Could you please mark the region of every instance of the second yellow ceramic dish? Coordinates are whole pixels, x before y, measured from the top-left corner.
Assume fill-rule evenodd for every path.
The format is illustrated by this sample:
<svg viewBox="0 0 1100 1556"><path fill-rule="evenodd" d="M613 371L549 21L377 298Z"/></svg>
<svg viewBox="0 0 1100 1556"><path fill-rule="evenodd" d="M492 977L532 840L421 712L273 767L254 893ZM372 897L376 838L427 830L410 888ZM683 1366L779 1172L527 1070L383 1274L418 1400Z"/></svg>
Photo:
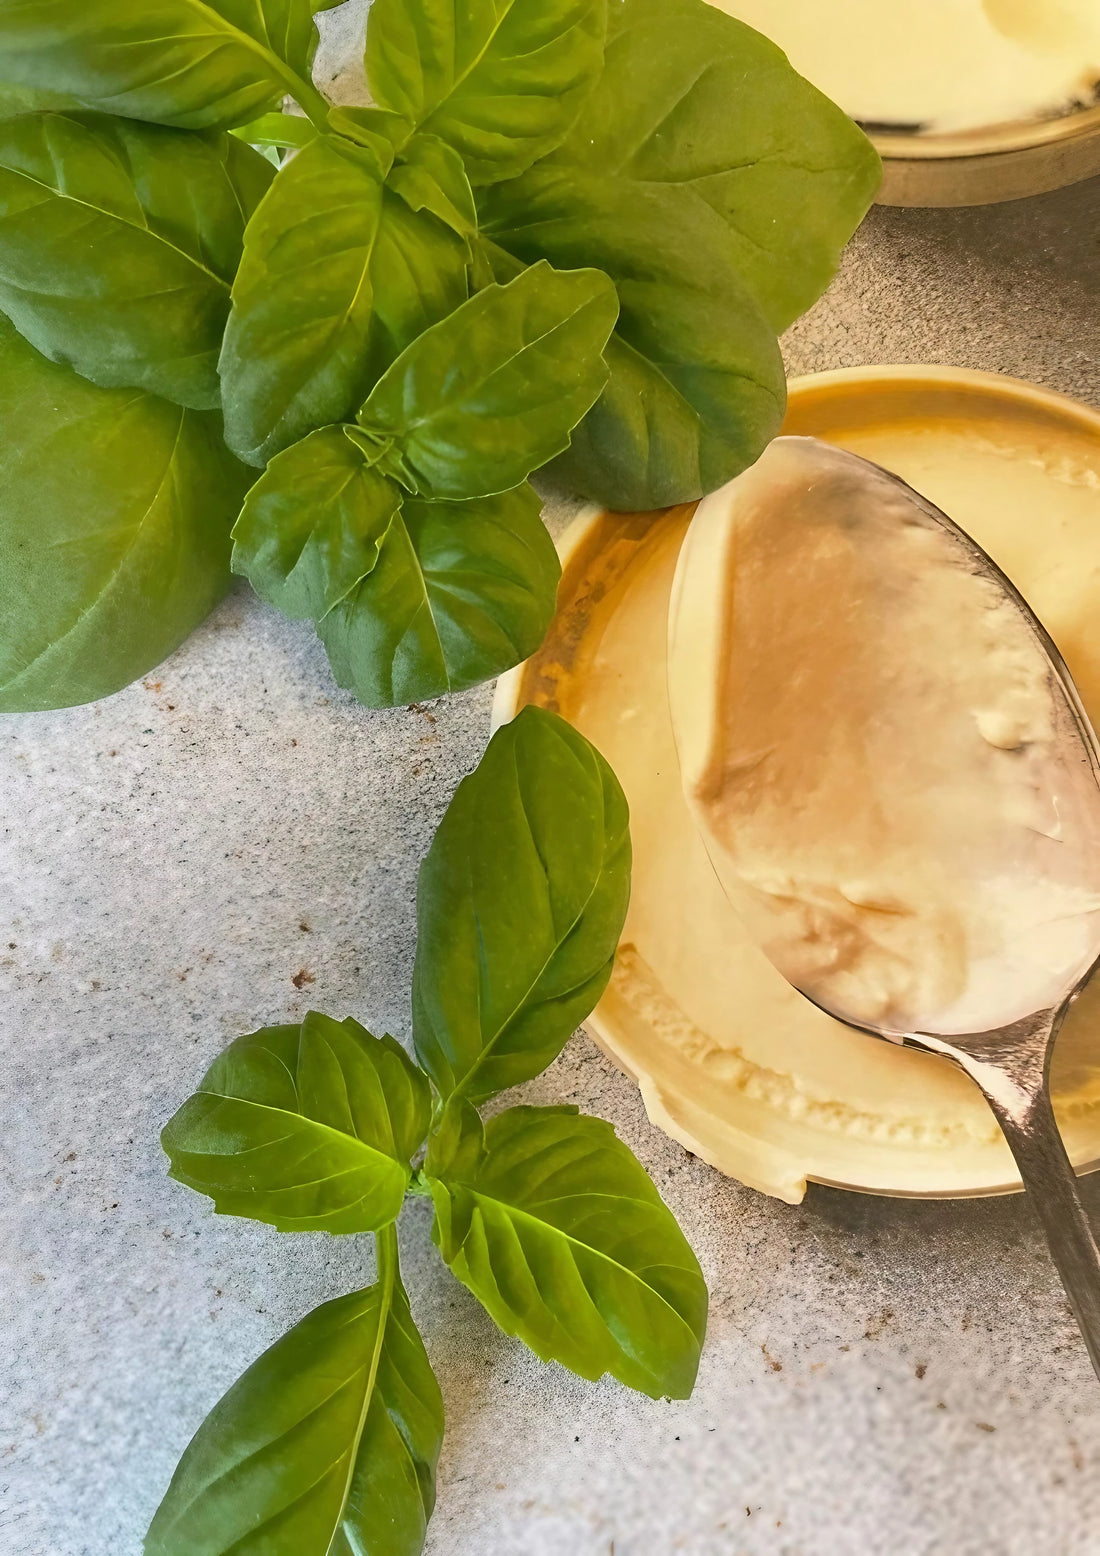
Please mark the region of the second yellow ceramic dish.
<svg viewBox="0 0 1100 1556"><path fill-rule="evenodd" d="M977 130L947 134L872 133L871 137L883 160L883 179L877 199L880 204L898 206L943 207L991 204L1052 191L1100 174L1100 107L1091 107L1043 121L1000 125Z"/></svg>

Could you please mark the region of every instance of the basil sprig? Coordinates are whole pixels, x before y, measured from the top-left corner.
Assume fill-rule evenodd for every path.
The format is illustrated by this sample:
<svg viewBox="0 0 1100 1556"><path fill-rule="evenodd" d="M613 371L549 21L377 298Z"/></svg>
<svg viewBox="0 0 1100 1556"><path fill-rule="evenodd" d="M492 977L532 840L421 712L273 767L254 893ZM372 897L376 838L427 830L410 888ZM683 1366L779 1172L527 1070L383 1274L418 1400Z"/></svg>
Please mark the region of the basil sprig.
<svg viewBox="0 0 1100 1556"><path fill-rule="evenodd" d="M472 1109L462 1108L448 1119L452 1139L432 1143L424 1169L437 1212L432 1235L446 1262L506 1333L522 1339L542 1360L556 1360L593 1382L606 1373L649 1397L688 1397L693 1388L706 1321L707 1298L697 1261L646 1173L609 1124L569 1106L515 1106L482 1123Z"/></svg>
<svg viewBox="0 0 1100 1556"><path fill-rule="evenodd" d="M214 1199L215 1210L273 1224L281 1231L324 1230L334 1232L377 1230L396 1219L410 1182L409 1160L423 1142L432 1113L428 1080L390 1037L375 1038L350 1018L340 1022L312 1012L300 1025L270 1028L239 1038L215 1062L194 1094L165 1129L162 1142L172 1161L171 1176Z"/></svg>
<svg viewBox="0 0 1100 1556"><path fill-rule="evenodd" d="M386 181L387 168L376 151L329 133L315 139L284 165L248 227L220 363L227 440L238 456L258 466L311 431L352 418L377 378L412 340L467 299L467 243L434 216L417 213Z"/></svg>
<svg viewBox="0 0 1100 1556"><path fill-rule="evenodd" d="M139 387L191 408L214 409L220 402L217 360L230 308L230 289L241 257L245 226L271 181L273 169L255 151L227 134L194 134L97 114L48 114L21 116L0 123L0 308L40 353L68 364L96 384ZM182 209L178 192L182 178L193 196Z"/></svg>
<svg viewBox="0 0 1100 1556"><path fill-rule="evenodd" d="M137 389L190 408L222 411L225 442L240 461L264 471L236 526L235 565L278 607L313 620L339 681L371 706L440 694L508 669L536 647L554 609L555 567L525 482L537 468L607 506L641 510L698 497L743 470L779 428L786 387L776 334L817 297L874 193L877 156L857 128L752 30L701 0L373 0L366 25L370 107L332 107L311 80L318 0L2 0L0 4L0 310L42 355L101 387ZM210 601L212 571L227 585L222 535L201 558L182 545L174 564L197 579L127 569L114 584L114 612L102 612L80 546L26 554L18 498L38 470L44 501L55 486L0 427L0 578L31 572L36 594L72 601L100 695L165 652L157 602L168 591ZM66 616L2 617L0 664L50 654L51 702L75 702L90 694L64 635ZM126 475L84 455L89 514L119 503ZM52 706L26 677L19 707ZM116 652L106 633L127 621L127 653ZM226 457L214 452L207 484L221 485Z"/></svg>
<svg viewBox="0 0 1100 1556"><path fill-rule="evenodd" d="M231 128L275 107L288 92L310 113L324 113L325 103L308 78L318 37L312 13L329 7L309 0L146 0L121 7L117 0L5 0L0 7L0 59L5 80L21 87L65 92L84 103L126 117L191 129Z"/></svg>
<svg viewBox="0 0 1100 1556"><path fill-rule="evenodd" d="M543 639L552 615L561 566L554 546L541 520L541 501L526 482L511 491L476 501L425 501L406 496L380 543L378 562L351 593L316 623L336 680L370 706L390 706L476 685L531 654Z"/></svg>
<svg viewBox="0 0 1100 1556"><path fill-rule="evenodd" d="M240 1378L214 1408L191 1443L152 1522L144 1546L146 1556L314 1556L369 1551L371 1556L413 1556L422 1549L435 1498L435 1473L444 1429L442 1397L400 1279L396 1234L391 1223L377 1234L377 1283L315 1309L269 1349Z"/></svg>
<svg viewBox="0 0 1100 1556"><path fill-rule="evenodd" d="M701 496L745 469L780 428L786 389L776 336L817 299L833 276L844 245L872 200L880 178L879 158L868 141L836 106L791 69L779 48L741 22L698 0L621 0L611 7L604 70L566 140L519 178L481 193L482 227L494 242L525 262L547 257L555 265L596 264L616 282L623 308L608 358L612 381L554 471L560 479L610 507L645 509Z"/></svg>
<svg viewBox="0 0 1100 1556"><path fill-rule="evenodd" d="M580 734L552 713L529 707L494 736L478 769L460 784L422 868L417 893L419 930L414 991L414 1034L421 1070L391 1038L375 1039L355 1022L310 1014L300 1026L271 1028L236 1040L162 1132L172 1176L211 1197L218 1212L266 1221L285 1231L374 1232L377 1256L376 1284L317 1308L258 1359L213 1409L187 1449L145 1540L146 1556L331 1556L333 1550L416 1556L423 1546L443 1428L442 1400L400 1278L395 1223L406 1193L432 1195L433 1238L447 1264L505 1331L587 1379L608 1375L649 1396L688 1397L694 1384L706 1323L707 1291L693 1252L644 1170L608 1124L569 1107L509 1107L484 1124L473 1104L545 1069L605 987L626 912L631 862L625 799L607 764Z"/></svg>
<svg viewBox="0 0 1100 1556"><path fill-rule="evenodd" d="M614 289L599 271L556 272L541 263L505 286L491 285L412 341L376 384L352 424L320 429L274 458L248 496L234 531L233 569L248 576L257 592L292 615L314 619L338 680L371 706L416 700L463 688L509 667L536 649L552 617L560 568L526 475L568 444L569 430L607 381L601 352L618 313Z"/></svg>
<svg viewBox="0 0 1100 1556"><path fill-rule="evenodd" d="M216 413L187 409L140 390L100 388L41 355L0 315L0 492L4 501L0 537L0 712L67 707L111 694L169 654L223 597L230 583L230 526L248 483L248 473L225 448Z"/></svg>
<svg viewBox="0 0 1100 1556"><path fill-rule="evenodd" d="M374 0L368 23L366 58L368 80L375 102L454 147L463 158L474 184L487 184L516 175L562 142L602 69L606 0L476 0L458 6L455 0Z"/></svg>
<svg viewBox="0 0 1100 1556"><path fill-rule="evenodd" d="M626 801L616 777L594 747L563 721L526 711L492 741L475 775L461 782L421 867L418 895L418 942L413 978L414 1040L418 1057L440 1095L478 1102L536 1076L554 1060L574 1028L595 1005L609 978L629 893L630 844Z"/></svg>

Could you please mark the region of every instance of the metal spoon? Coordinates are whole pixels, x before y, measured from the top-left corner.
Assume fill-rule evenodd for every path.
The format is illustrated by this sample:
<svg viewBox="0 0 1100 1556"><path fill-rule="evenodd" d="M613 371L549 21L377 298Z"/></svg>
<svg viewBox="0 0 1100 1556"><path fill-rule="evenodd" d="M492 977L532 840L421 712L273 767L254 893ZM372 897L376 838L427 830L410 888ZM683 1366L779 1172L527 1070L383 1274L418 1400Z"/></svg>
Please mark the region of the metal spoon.
<svg viewBox="0 0 1100 1556"><path fill-rule="evenodd" d="M1049 1093L1050 1056L1062 1020L1100 957L1100 749L1059 651L1009 579L951 519L899 479L862 459L813 439L777 439L754 468L700 504L681 552L670 613L669 692L685 793L725 892L781 975L828 1014L859 1031L950 1059L980 1086L1008 1142L1042 1225L1094 1366L1100 1376L1100 1256L1054 1116ZM913 876L912 900L893 901L881 882L846 882L821 873L830 863L863 860ZM869 792L847 805L833 765L841 758L866 765ZM957 898L971 907L963 953L934 916ZM1032 725L1004 734L1005 710L1027 705ZM775 853L788 825L809 863ZM1006 842L1002 873L981 873L1002 832ZM976 765L973 791L958 781L959 752ZM977 687L992 698L994 712L968 704ZM1072 909L1043 909L1046 885ZM838 811L814 810L820 793ZM877 758L888 775L876 789ZM885 966L886 982L867 975Z"/></svg>

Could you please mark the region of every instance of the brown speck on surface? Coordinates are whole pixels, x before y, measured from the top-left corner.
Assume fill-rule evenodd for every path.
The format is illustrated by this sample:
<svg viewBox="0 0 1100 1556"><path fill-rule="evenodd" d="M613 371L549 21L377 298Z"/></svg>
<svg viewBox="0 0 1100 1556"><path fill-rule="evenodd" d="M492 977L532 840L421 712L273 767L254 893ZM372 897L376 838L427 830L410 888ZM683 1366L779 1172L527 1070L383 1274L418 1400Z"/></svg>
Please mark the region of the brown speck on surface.
<svg viewBox="0 0 1100 1556"><path fill-rule="evenodd" d="M108 751L108 757L113 757L117 756L117 749L112 749Z"/></svg>
<svg viewBox="0 0 1100 1556"><path fill-rule="evenodd" d="M961 1329L965 1332L971 1327L972 1319L972 1315L969 1309L963 1312L961 1323Z"/></svg>
<svg viewBox="0 0 1100 1556"><path fill-rule="evenodd" d="M1072 1460L1075 1470L1079 1472L1085 1468L1084 1459L1079 1445L1076 1440L1071 1438L1069 1444L1071 1450Z"/></svg>
<svg viewBox="0 0 1100 1556"><path fill-rule="evenodd" d="M293 747L296 747L298 743L296 738L292 738L289 744Z"/></svg>
<svg viewBox="0 0 1100 1556"><path fill-rule="evenodd" d="M303 920L299 922L299 931L305 933L312 933L311 928L306 921Z"/></svg>
<svg viewBox="0 0 1100 1556"><path fill-rule="evenodd" d="M892 1322L894 1315L892 1310L884 1307L878 1315L868 1320L864 1333L864 1339L873 1340L879 1338Z"/></svg>
<svg viewBox="0 0 1100 1556"><path fill-rule="evenodd" d="M434 726L437 721L431 710L421 703L413 703L408 705L408 711L417 713L424 717L429 724Z"/></svg>
<svg viewBox="0 0 1100 1556"><path fill-rule="evenodd" d="M498 1491L504 1491L506 1487L505 1483L501 1483L497 1482L499 1483L495 1483L495 1489Z"/></svg>
<svg viewBox="0 0 1100 1556"><path fill-rule="evenodd" d="M922 1379L925 1377L927 1369L927 1364L923 1363L918 1363L915 1367L915 1375L917 1379Z"/></svg>
<svg viewBox="0 0 1100 1556"><path fill-rule="evenodd" d="M306 984L313 984L316 977L304 969L301 969L298 973L293 976L291 980L292 984L300 991Z"/></svg>
<svg viewBox="0 0 1100 1556"><path fill-rule="evenodd" d="M761 1349L769 1367L773 1371L778 1372L782 1370L782 1363L771 1355L767 1347L766 1343L762 1343Z"/></svg>
<svg viewBox="0 0 1100 1556"><path fill-rule="evenodd" d="M978 1429L988 1433L992 1433L996 1430L995 1426L989 1423L979 1421L974 1423Z"/></svg>

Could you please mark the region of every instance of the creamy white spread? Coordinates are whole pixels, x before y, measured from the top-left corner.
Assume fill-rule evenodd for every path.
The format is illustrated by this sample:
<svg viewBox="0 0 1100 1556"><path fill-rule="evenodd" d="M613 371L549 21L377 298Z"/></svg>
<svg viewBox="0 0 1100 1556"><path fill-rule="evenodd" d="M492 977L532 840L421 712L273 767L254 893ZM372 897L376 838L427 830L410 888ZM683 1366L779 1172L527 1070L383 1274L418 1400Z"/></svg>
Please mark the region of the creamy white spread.
<svg viewBox="0 0 1100 1556"><path fill-rule="evenodd" d="M1050 117L1093 100L1100 73L1100 0L714 0L721 8L760 31L784 49L794 67L860 122L944 132Z"/></svg>
<svg viewBox="0 0 1100 1556"><path fill-rule="evenodd" d="M781 438L749 471L700 503L681 552L670 616L669 686L685 794L724 889L773 963L793 985L836 1014L899 1031L984 1031L1059 1002L1100 950L1100 794L1067 697L1032 622L972 545L908 488L852 455L809 438Z"/></svg>

